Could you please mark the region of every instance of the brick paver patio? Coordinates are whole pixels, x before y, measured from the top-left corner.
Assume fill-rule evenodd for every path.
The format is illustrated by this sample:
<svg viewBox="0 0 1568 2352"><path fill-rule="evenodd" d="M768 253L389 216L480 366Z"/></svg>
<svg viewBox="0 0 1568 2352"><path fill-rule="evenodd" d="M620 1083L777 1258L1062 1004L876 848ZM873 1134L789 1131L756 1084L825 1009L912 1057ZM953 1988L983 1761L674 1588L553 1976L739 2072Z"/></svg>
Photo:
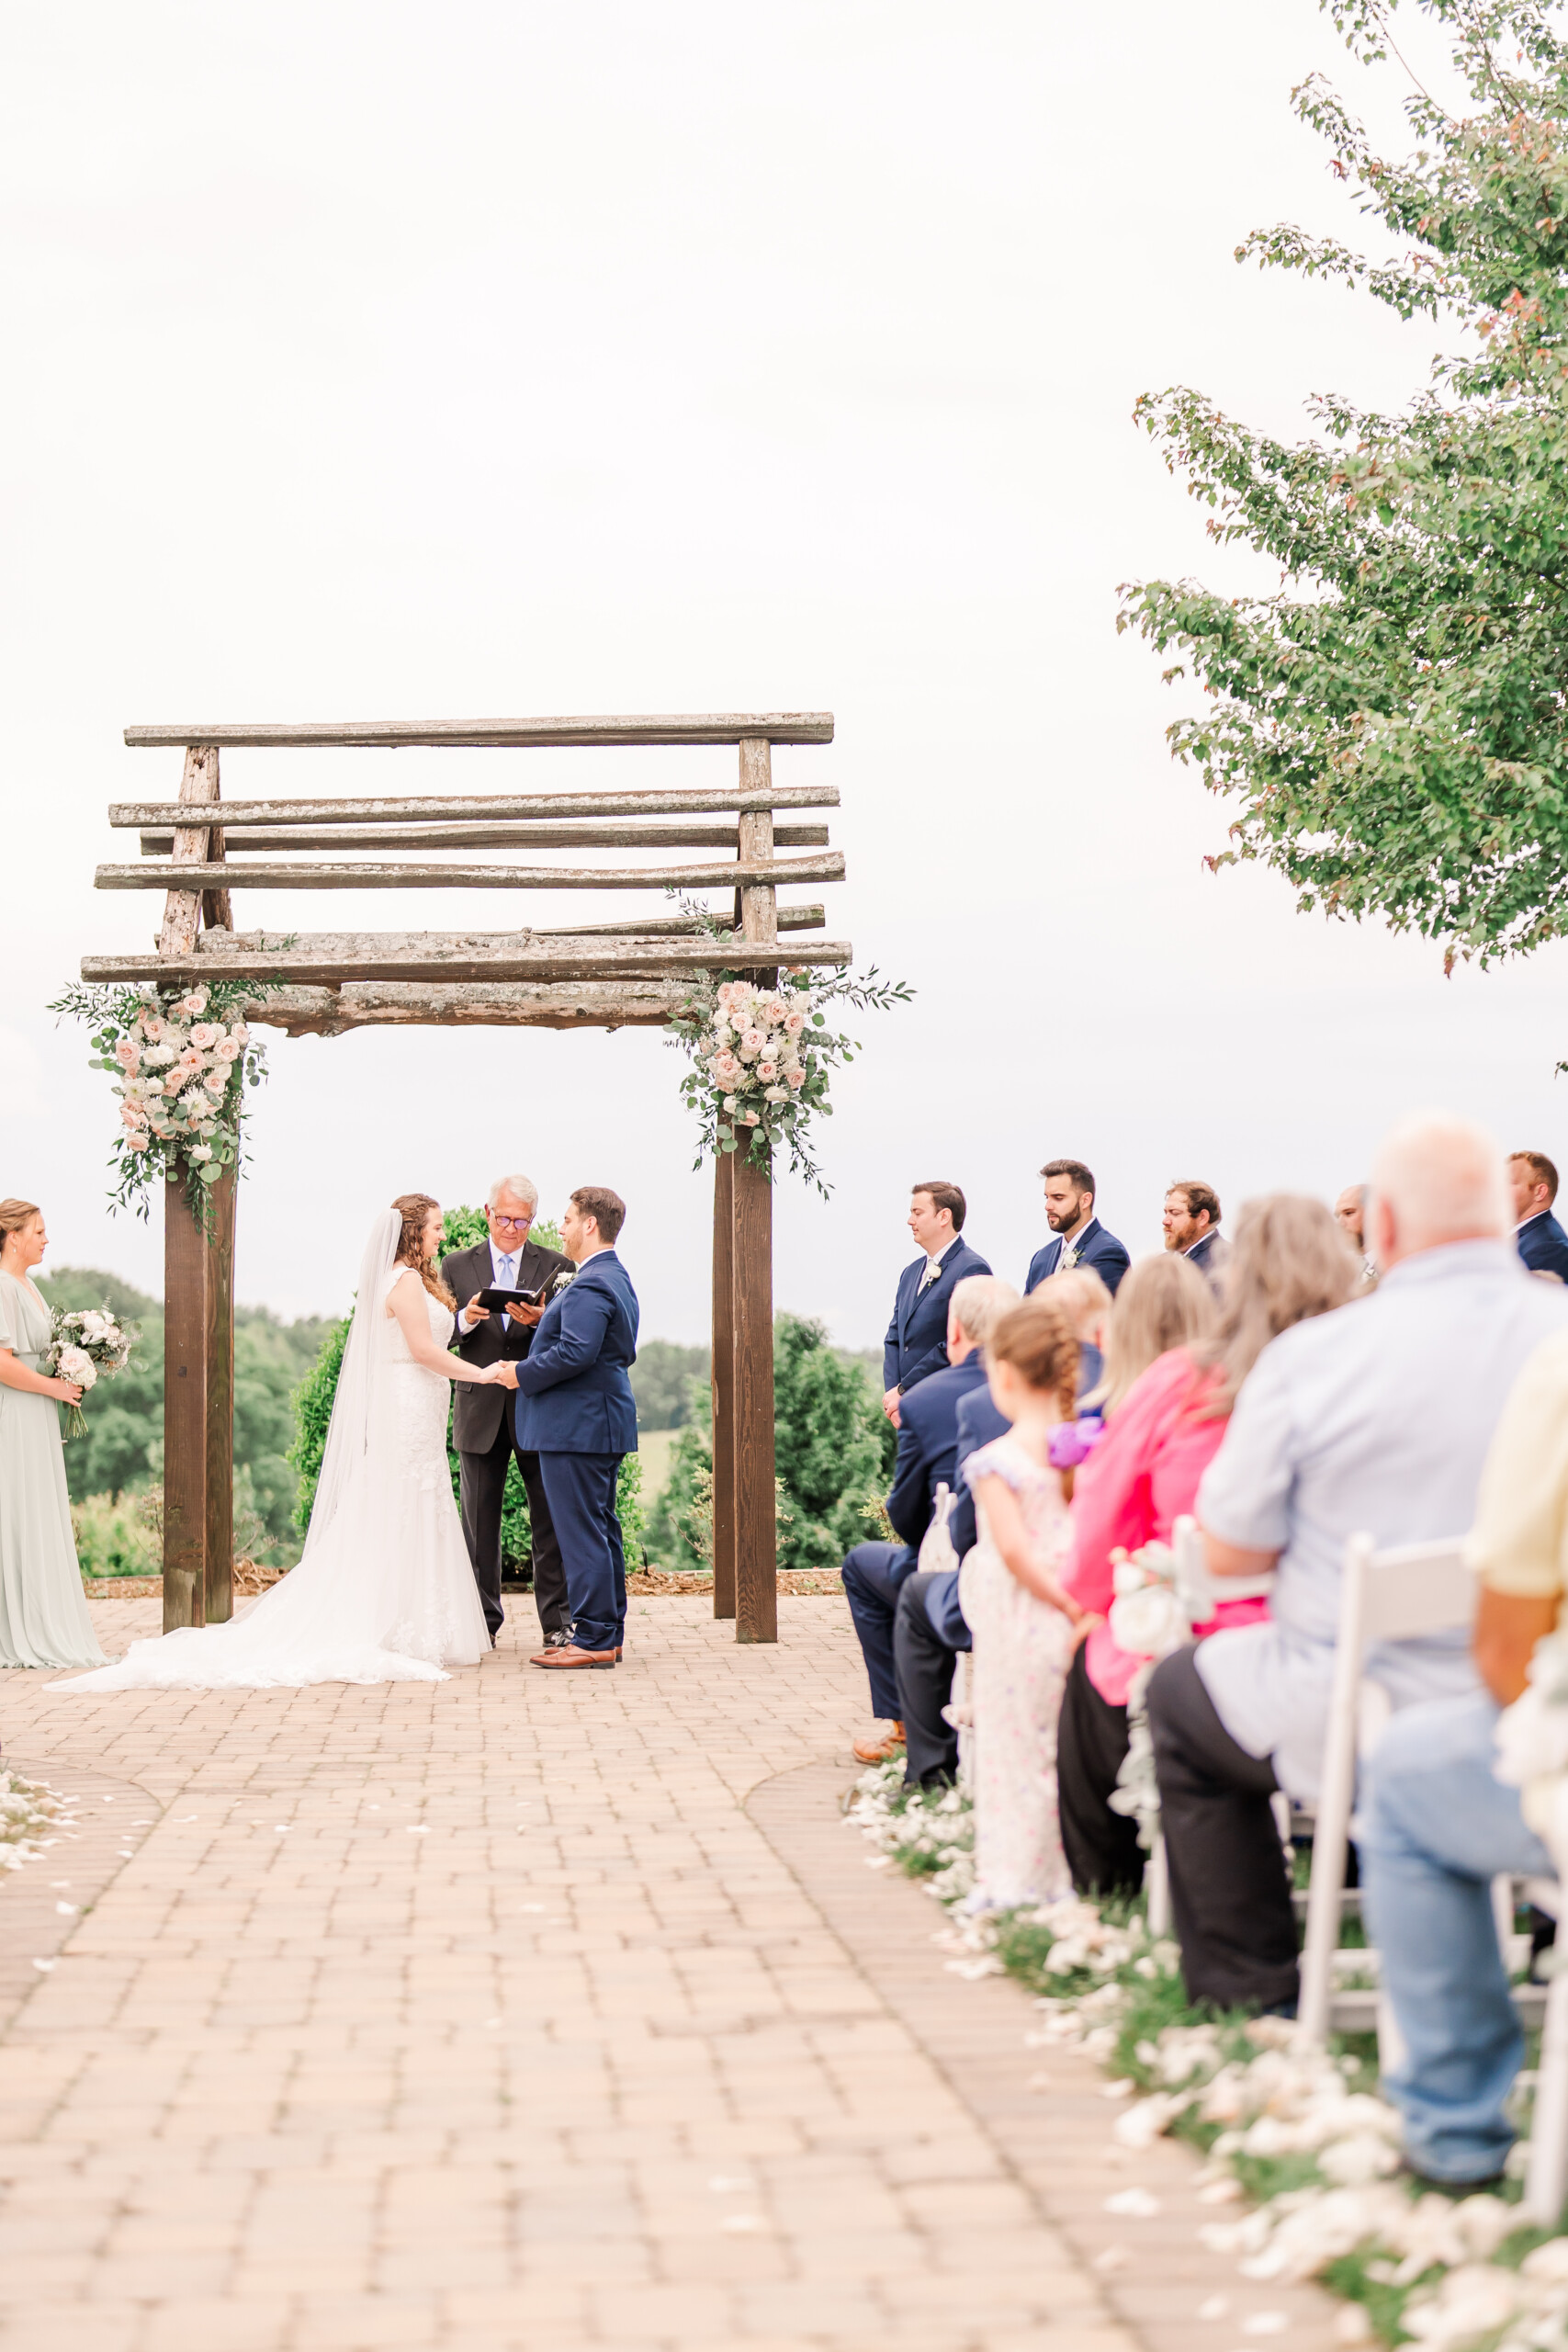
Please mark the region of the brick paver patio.
<svg viewBox="0 0 1568 2352"><path fill-rule="evenodd" d="M930 1939L941 1916L919 1891L864 1869L865 1846L835 1817L865 1686L840 1601L784 1600L778 1647L738 1648L698 1598L636 1601L621 1671L568 1679L532 1672L513 1644L445 1684L268 1693L50 1695L42 1675L0 1675L6 1760L84 1796L81 1827L0 1886L0 2345L8 2352L684 2352L684 2346L919 2352L1233 2352L1268 2332L1289 2352L1319 2352L1331 2339L1325 2305L1305 2290L1245 2290L1230 2265L1196 2250L1191 2160L1168 2145L1132 2159L1114 2149L1095 2070L1053 2050L1040 2082L1025 1995L1008 1983L960 1984ZM157 1627L156 1601L97 1604L106 1646ZM1156 2191L1160 2216L1114 2221L1104 2199L1136 2181Z"/></svg>

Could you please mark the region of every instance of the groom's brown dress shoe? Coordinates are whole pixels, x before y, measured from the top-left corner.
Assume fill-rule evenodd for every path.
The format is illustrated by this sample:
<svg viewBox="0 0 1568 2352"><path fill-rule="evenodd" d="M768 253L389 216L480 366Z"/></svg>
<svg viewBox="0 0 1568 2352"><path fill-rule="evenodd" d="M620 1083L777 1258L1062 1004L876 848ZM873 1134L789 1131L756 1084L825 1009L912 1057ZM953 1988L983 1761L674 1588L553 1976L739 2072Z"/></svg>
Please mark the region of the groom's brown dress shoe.
<svg viewBox="0 0 1568 2352"><path fill-rule="evenodd" d="M557 1670L596 1669L613 1669L617 1662L618 1651L591 1651L570 1645L557 1647L536 1654L532 1662L545 1668Z"/></svg>

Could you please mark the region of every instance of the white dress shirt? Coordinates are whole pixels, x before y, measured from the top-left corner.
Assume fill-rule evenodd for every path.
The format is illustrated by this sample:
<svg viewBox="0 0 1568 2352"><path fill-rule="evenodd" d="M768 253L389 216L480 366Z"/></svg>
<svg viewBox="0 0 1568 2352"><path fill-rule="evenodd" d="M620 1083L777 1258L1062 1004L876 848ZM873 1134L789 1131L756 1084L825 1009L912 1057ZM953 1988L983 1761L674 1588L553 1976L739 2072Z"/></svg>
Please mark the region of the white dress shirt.
<svg viewBox="0 0 1568 2352"><path fill-rule="evenodd" d="M1197 1668L1224 1726L1248 1754L1272 1757L1280 1785L1299 1799L1315 1796L1325 1730L1345 1545L1351 1533L1369 1533L1379 1547L1462 1536L1472 1525L1482 1467L1506 1395L1539 1342L1568 1329L1568 1292L1531 1280L1506 1240L1467 1240L1427 1250L1394 1266L1375 1292L1284 1332L1265 1349L1241 1391L1225 1435L1198 1489L1199 1522L1224 1544L1280 1555L1268 1623L1218 1633L1198 1646ZM1465 1633L1372 1646L1367 1668L1399 1706L1477 1687Z"/></svg>
<svg viewBox="0 0 1568 2352"><path fill-rule="evenodd" d="M961 1235L955 1234L938 1254L927 1253L926 1272L922 1276L918 1294L939 1278L943 1261L961 1242Z"/></svg>

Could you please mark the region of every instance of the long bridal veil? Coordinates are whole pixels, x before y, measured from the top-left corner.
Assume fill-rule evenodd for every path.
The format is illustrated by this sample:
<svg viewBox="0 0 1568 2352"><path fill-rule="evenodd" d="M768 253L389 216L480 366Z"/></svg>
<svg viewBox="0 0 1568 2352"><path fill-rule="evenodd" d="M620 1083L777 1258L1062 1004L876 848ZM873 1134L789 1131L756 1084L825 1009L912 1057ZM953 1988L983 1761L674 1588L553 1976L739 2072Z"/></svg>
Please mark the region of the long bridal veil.
<svg viewBox="0 0 1568 2352"><path fill-rule="evenodd" d="M342 1357L324 1452L303 1554L297 1566L231 1621L135 1643L118 1663L50 1687L68 1690L304 1687L314 1683L444 1680L446 1665L475 1663L490 1646L483 1614L454 1501L446 1444L449 1390L446 1376L418 1363L388 1308L402 1227L401 1215L390 1208L378 1215L361 1260L355 1311ZM432 1340L442 1346L450 1329L449 1310L426 1295Z"/></svg>
<svg viewBox="0 0 1568 2352"><path fill-rule="evenodd" d="M359 1271L354 1315L343 1352L324 1450L300 1565L310 1558L351 1498L363 1496L376 1471L374 1454L395 1444L394 1419L387 1396L389 1363L378 1322L385 1320L385 1302L402 1228L401 1214L389 1207L378 1217L366 1246Z"/></svg>

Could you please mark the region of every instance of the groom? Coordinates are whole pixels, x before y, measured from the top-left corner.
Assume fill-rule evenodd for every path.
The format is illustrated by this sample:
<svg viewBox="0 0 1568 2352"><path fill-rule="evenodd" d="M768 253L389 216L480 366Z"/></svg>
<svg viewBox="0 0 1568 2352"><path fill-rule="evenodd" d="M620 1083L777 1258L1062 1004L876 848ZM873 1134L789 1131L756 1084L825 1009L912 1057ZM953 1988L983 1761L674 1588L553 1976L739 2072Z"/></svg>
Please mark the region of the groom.
<svg viewBox="0 0 1568 2352"><path fill-rule="evenodd" d="M615 1497L621 1457L637 1445L636 1408L627 1372L635 1358L639 1315L636 1293L614 1247L626 1216L626 1204L608 1187L581 1186L572 1194L561 1226L563 1245L577 1272L547 1306L525 1359L502 1365L502 1385L516 1388L515 1441L519 1453L536 1454L552 1524L561 1547L571 1623L570 1643L546 1646L532 1662L549 1670L613 1669L621 1657L626 1612L625 1557Z"/></svg>

